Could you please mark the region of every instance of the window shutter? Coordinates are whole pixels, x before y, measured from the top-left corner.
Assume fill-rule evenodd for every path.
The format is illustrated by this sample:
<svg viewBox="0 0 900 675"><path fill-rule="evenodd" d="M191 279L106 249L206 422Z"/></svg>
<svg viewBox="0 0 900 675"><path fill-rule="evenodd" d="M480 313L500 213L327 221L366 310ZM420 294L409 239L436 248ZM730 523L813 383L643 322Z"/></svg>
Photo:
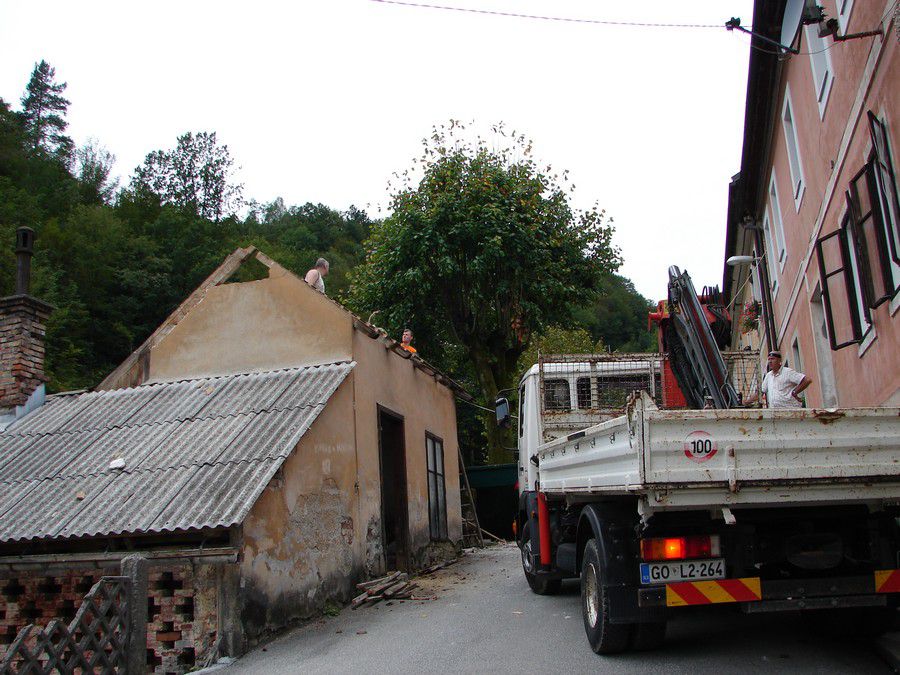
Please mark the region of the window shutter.
<svg viewBox="0 0 900 675"><path fill-rule="evenodd" d="M891 258L895 264L900 265L900 203L898 199L896 179L891 160L886 127L872 112L868 111L871 137L875 154L874 161L874 193L878 195L874 205L883 223L889 246Z"/></svg>
<svg viewBox="0 0 900 675"><path fill-rule="evenodd" d="M822 287L822 296L831 350L838 350L861 341L861 332L854 307L851 303L852 289L847 287L846 261L847 257L844 244L843 229L839 229L818 239L815 244Z"/></svg>
<svg viewBox="0 0 900 675"><path fill-rule="evenodd" d="M886 242L881 224L874 211L873 202L874 192L870 191L873 168L870 161L851 179L849 189L846 194L848 210L848 223L858 256L859 270L859 282L868 307L875 308L891 297L892 289L890 262L887 256ZM880 269L880 274L876 276L875 264Z"/></svg>

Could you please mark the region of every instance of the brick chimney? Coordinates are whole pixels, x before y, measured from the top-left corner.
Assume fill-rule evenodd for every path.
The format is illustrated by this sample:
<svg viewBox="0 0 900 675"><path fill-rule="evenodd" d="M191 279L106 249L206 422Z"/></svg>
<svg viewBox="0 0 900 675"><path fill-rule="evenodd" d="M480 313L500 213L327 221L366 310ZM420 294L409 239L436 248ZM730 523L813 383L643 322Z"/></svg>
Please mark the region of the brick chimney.
<svg viewBox="0 0 900 675"><path fill-rule="evenodd" d="M40 388L48 379L44 372L44 346L47 320L52 310L52 306L29 295L31 260L33 253L34 231L27 227L19 227L16 232L16 290L14 295L0 298L0 376L0 412L25 405L34 392Z"/></svg>

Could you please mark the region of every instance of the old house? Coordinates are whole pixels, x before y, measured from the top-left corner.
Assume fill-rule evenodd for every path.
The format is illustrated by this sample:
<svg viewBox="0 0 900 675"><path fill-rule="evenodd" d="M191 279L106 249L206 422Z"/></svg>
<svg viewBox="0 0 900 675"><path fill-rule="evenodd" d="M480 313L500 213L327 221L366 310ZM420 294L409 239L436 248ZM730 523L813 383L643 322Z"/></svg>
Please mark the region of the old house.
<svg viewBox="0 0 900 675"><path fill-rule="evenodd" d="M9 645L23 624L71 616L89 585L131 551L141 551L151 560L147 665L159 672L185 672L215 653L238 654L266 634L321 609L327 601L348 600L359 578L395 567L414 569L450 552L462 537L455 404L458 385L253 248L237 250L116 370L93 391L59 394L15 417L43 376L17 377L22 369L1 372L8 425L0 434L0 640ZM43 306L25 304L31 323L17 344L4 342L4 370L12 350L41 354ZM228 284L241 264L260 261L268 271L263 279ZM7 312L25 302L16 298L0 300L0 330L15 322Z"/></svg>
<svg viewBox="0 0 900 675"><path fill-rule="evenodd" d="M813 381L806 393L806 404L811 407L900 405L900 208L897 178L900 155L900 11L893 0L822 0L818 2L755 2L749 71L741 169L730 185L725 258L744 256L725 267L724 290L742 321L736 321L731 348L760 347L764 356L769 349L779 349L788 365L809 375Z"/></svg>

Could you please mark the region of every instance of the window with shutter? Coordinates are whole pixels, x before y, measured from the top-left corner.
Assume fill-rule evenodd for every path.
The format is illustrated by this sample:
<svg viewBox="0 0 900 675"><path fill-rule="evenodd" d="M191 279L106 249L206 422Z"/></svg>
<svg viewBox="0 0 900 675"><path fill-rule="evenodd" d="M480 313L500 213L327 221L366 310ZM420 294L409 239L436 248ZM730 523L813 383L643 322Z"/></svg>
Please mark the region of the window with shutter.
<svg viewBox="0 0 900 675"><path fill-rule="evenodd" d="M867 306L864 300L864 292L859 283L858 273L859 265L854 262L854 255L857 249L853 242L852 229L848 227L849 213L845 218L842 227L816 240L816 248L822 288L822 298L831 349L836 350L861 342L864 336L871 328Z"/></svg>
<svg viewBox="0 0 900 675"><path fill-rule="evenodd" d="M869 110L870 133L873 147L871 159L871 170L867 178L871 195L873 215L876 221L881 247L880 257L886 289L892 297L900 288L900 202L897 189L896 176L891 159L889 140L886 126Z"/></svg>

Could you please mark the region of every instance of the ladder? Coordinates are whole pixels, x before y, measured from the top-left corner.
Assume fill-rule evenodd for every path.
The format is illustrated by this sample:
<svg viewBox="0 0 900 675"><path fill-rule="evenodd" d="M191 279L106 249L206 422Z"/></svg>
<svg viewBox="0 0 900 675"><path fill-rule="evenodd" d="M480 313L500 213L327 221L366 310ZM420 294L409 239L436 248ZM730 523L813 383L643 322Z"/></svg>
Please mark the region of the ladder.
<svg viewBox="0 0 900 675"><path fill-rule="evenodd" d="M458 448L460 475L461 509L463 532L463 546L484 548L484 543L481 527L479 523L474 500L470 486L463 457L460 448Z"/></svg>

